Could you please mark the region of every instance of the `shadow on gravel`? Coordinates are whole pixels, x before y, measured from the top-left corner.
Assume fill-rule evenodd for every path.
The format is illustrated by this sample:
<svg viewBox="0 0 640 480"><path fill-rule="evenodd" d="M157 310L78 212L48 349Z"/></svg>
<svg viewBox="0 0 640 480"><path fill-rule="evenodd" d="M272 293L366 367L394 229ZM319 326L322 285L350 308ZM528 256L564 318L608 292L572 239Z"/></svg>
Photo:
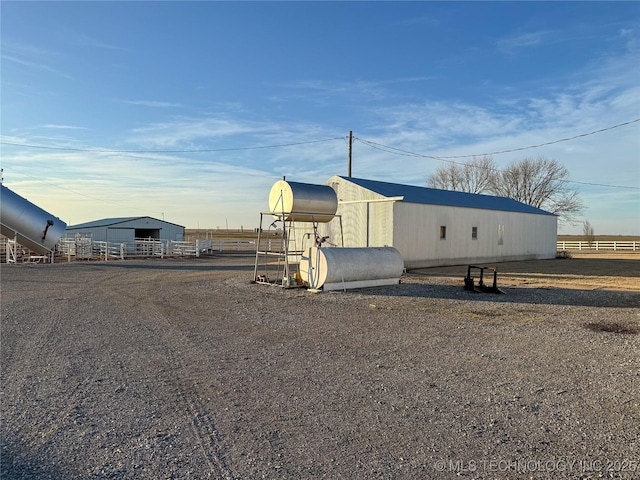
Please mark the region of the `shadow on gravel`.
<svg viewBox="0 0 640 480"><path fill-rule="evenodd" d="M640 293L599 290L584 290L553 288L507 288L499 286L505 294L481 293L466 291L462 286L458 287L447 285L436 285L425 283L403 283L392 287L380 287L358 290L361 294L395 297L433 298L501 304L523 303L528 304L539 304L565 306L579 306L621 308L640 308Z"/></svg>
<svg viewBox="0 0 640 480"><path fill-rule="evenodd" d="M640 326L636 326L624 324L619 322L605 321L598 322L591 322L585 325L587 329L598 332L602 332L622 334L636 335L640 334Z"/></svg>
<svg viewBox="0 0 640 480"><path fill-rule="evenodd" d="M59 467L40 463L36 460L32 460L21 454L18 454L9 447L3 444L0 459L0 479L5 480L69 480L68 473L63 472Z"/></svg>
<svg viewBox="0 0 640 480"><path fill-rule="evenodd" d="M480 263L481 266L497 267L499 275L518 276L537 275L564 276L578 275L587 277L592 276L628 277L635 278L640 277L640 254L637 259L589 258L534 260L507 262ZM464 275L466 271L466 265L432 267L417 269L412 269L412 271L423 275L438 276Z"/></svg>
<svg viewBox="0 0 640 480"><path fill-rule="evenodd" d="M254 270L254 265L214 265L210 264L204 265L196 265L184 263L172 265L164 263L163 264L145 263L136 263L123 261L120 263L106 263L97 265L104 268L117 268L139 270L161 270L184 271L198 271L202 272L211 271L245 271L249 272Z"/></svg>

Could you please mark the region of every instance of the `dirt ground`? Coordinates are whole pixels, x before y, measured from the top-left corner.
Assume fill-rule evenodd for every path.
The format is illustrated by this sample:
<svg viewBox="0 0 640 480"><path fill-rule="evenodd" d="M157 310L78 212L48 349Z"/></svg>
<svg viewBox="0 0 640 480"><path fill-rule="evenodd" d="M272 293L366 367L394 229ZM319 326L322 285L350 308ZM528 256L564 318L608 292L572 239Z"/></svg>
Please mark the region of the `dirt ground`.
<svg viewBox="0 0 640 480"><path fill-rule="evenodd" d="M640 253L589 253L571 252L571 258L540 261L507 262L499 264L483 264L479 266L496 267L498 271L498 283L503 286L515 287L522 286L545 288L559 288L591 290L596 289L631 291L640 292ZM411 272L433 277L451 278L452 284L459 283L460 274L466 275L465 266L453 266L415 270ZM477 269L473 271L477 277Z"/></svg>
<svg viewBox="0 0 640 480"><path fill-rule="evenodd" d="M501 295L463 291L464 266L410 271L397 286L315 294L302 290L251 284L254 256L224 254L209 258L0 266L1 308L0 354L1 370L0 479L319 479L553 479L640 479L640 256L593 257L497 264Z"/></svg>

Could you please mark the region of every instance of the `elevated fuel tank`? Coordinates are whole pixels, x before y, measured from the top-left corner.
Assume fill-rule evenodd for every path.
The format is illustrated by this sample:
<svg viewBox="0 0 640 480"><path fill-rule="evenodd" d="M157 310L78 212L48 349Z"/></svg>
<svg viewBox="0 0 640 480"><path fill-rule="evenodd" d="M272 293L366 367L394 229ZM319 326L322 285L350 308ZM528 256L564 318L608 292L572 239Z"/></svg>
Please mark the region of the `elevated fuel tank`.
<svg viewBox="0 0 640 480"><path fill-rule="evenodd" d="M20 196L5 186L0 184L0 234L12 239L16 238L19 244L43 255L51 252L65 231L66 223Z"/></svg>
<svg viewBox="0 0 640 480"><path fill-rule="evenodd" d="M336 290L398 284L404 269L404 261L398 250L392 247L335 248L325 248L311 247L304 252L299 267L299 272L302 280L310 289Z"/></svg>
<svg viewBox="0 0 640 480"><path fill-rule="evenodd" d="M336 192L329 186L279 180L272 186L269 196L269 208L271 213L283 216L282 221L313 222L326 223L333 219L337 211L338 201Z"/></svg>

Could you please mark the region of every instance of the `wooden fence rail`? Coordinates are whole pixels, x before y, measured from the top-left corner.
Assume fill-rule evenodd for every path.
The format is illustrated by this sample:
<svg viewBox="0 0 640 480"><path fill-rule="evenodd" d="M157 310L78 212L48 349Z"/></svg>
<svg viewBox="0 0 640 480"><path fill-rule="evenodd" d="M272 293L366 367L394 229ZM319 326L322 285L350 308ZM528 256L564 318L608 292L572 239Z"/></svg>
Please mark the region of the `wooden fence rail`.
<svg viewBox="0 0 640 480"><path fill-rule="evenodd" d="M591 242L583 241L557 241L557 250L576 250L581 251L585 250L606 251L640 251L640 242L630 241L595 241Z"/></svg>

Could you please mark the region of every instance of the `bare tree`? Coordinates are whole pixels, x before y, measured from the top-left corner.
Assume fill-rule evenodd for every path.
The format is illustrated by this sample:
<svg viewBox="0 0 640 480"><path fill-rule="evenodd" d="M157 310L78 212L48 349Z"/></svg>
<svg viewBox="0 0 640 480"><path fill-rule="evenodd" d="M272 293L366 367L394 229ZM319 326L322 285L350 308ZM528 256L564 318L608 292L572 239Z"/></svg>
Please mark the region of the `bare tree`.
<svg viewBox="0 0 640 480"><path fill-rule="evenodd" d="M493 176L489 190L495 195L508 197L535 207L546 210L559 215L561 223L577 223L577 218L585 209L577 191L567 186L569 175L568 170L554 159L541 157L537 159L527 158L510 164L507 168L498 172Z"/></svg>
<svg viewBox="0 0 640 480"><path fill-rule="evenodd" d="M470 161L464 164L451 163L437 168L434 174L430 175L427 180L428 187L435 188L473 193L479 193L488 192L492 182L492 178L497 172L497 168L491 156L484 156L482 157L475 157Z"/></svg>
<svg viewBox="0 0 640 480"><path fill-rule="evenodd" d="M438 168L427 180L428 187L475 193L489 193L514 199L532 206L557 214L561 223L575 224L584 210L584 205L577 191L568 187L569 171L555 160L542 157L535 159L528 158L511 163L505 170L499 170L491 156L475 157L466 164L452 163Z"/></svg>
<svg viewBox="0 0 640 480"><path fill-rule="evenodd" d="M589 248L591 248L593 243L595 239L595 234L593 226L592 226L588 220L583 221L583 235L585 240L588 244Z"/></svg>

